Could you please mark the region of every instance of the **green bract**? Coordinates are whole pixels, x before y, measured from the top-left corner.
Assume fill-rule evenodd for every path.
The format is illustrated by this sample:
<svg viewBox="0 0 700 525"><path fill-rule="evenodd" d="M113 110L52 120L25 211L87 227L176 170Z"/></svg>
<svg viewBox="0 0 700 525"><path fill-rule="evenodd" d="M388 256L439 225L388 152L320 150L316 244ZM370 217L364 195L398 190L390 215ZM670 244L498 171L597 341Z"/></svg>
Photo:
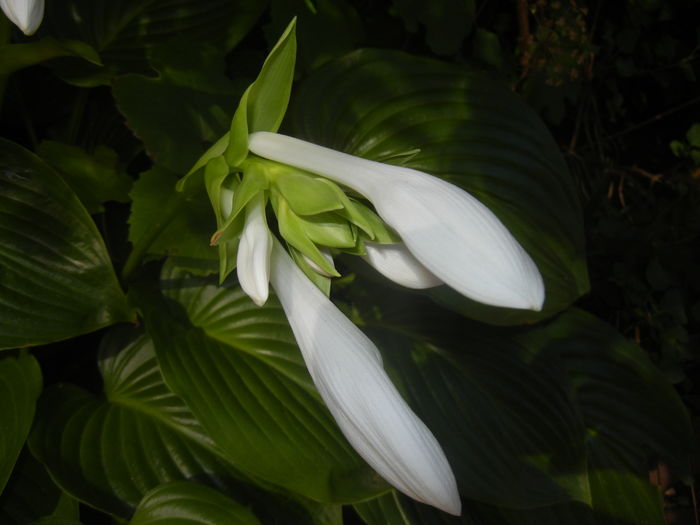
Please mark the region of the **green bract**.
<svg viewBox="0 0 700 525"><path fill-rule="evenodd" d="M203 171L205 184L217 222L217 231L211 236L211 244L219 246L220 282L236 268L236 255L245 220L243 211L251 201L261 195L264 203L270 202L277 217L280 233L287 243L294 259L307 276L328 294L330 276L339 277L328 252L322 252L323 248L338 249L361 255L365 254L364 240L380 243L395 243L401 240L375 213L359 202L350 198L336 183L293 167L248 154L248 135L256 131L277 131L284 117L289 100L296 56L295 21L293 19L266 59L257 78L245 91L232 120L230 131L213 144L176 185L181 192L191 176Z"/></svg>

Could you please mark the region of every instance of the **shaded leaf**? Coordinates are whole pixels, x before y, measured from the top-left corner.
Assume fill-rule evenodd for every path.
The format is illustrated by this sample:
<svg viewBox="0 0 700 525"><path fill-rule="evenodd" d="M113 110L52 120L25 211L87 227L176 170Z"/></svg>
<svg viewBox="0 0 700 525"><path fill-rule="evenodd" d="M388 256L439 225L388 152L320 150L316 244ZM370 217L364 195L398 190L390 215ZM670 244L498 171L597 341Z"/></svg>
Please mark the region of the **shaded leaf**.
<svg viewBox="0 0 700 525"><path fill-rule="evenodd" d="M192 482L180 481L158 486L145 495L130 522L131 525L169 524L175 521L182 524L221 525L257 525L261 523L248 508L209 487Z"/></svg>
<svg viewBox="0 0 700 525"><path fill-rule="evenodd" d="M8 44L0 46L0 76L9 74L20 69L59 57L72 56L79 57L97 66L101 65L100 59L96 51L86 43L74 40L58 39L46 37L36 41L18 44Z"/></svg>
<svg viewBox="0 0 700 525"><path fill-rule="evenodd" d="M419 24L425 28L425 38L426 42L433 52L439 55L451 55L457 53L460 49L463 41L469 33L474 22L476 8L474 0L444 0L440 2L422 2L418 0L393 0L392 5L393 10L401 17L408 31L415 33L419 28Z"/></svg>
<svg viewBox="0 0 700 525"><path fill-rule="evenodd" d="M143 141L149 154L158 165L180 174L187 172L208 145L214 142L227 131L236 103L245 86L243 79L233 82L224 75L224 50L210 45L196 44L189 42L154 48L149 64L160 74L155 78L134 74L121 76L113 81L113 92L120 110L127 117L127 124Z"/></svg>
<svg viewBox="0 0 700 525"><path fill-rule="evenodd" d="M148 59L153 48L177 41L193 44L206 44L213 45L225 52L237 44L247 33L265 9L267 2L252 0L232 2L225 0L215 0L204 2L197 0L144 0L136 3L128 0L111 0L106 4L89 0L73 0L68 10L63 3L47 2L45 19L40 32L47 31L52 34L84 41L99 51L105 68L86 67L75 64L60 64L56 66L60 75L69 81L79 85L92 86L108 83L115 76L129 72L147 74L151 72Z"/></svg>
<svg viewBox="0 0 700 525"><path fill-rule="evenodd" d="M33 357L25 353L21 353L18 357L8 354L0 355L0 494L4 488L9 478L26 438L33 421L36 402L42 387L42 377L38 364Z"/></svg>
<svg viewBox="0 0 700 525"><path fill-rule="evenodd" d="M310 77L302 87L290 114L292 134L319 144L370 159L385 159L444 178L466 189L490 208L503 222L533 258L545 279L546 301L542 312L511 310L486 306L466 299L445 286L430 291L438 300L467 316L495 324L516 324L546 318L563 309L589 289L585 264L582 216L574 183L553 139L537 116L515 95L504 86L480 73L468 69L392 51L359 50L329 64ZM401 155L417 148L421 150L406 160Z"/></svg>
<svg viewBox="0 0 700 525"><path fill-rule="evenodd" d="M92 155L78 147L54 141L42 141L37 150L37 154L48 164L58 171L75 193L90 214L98 213L104 210L102 204L109 201L128 202L130 189L133 181L119 165L119 158L113 150L104 146L98 146Z"/></svg>
<svg viewBox="0 0 700 525"><path fill-rule="evenodd" d="M20 456L10 479L4 491L0 497L0 523L11 525L23 525L45 517L52 517L58 519L78 519L78 504L76 500L66 494L54 483L43 465L32 456L26 447Z"/></svg>
<svg viewBox="0 0 700 525"><path fill-rule="evenodd" d="M265 35L269 44L273 43L292 17L296 16L298 20L297 40L298 44L298 64L301 71L309 71L332 59L342 55L356 48L364 37L362 21L354 7L345 0L315 0L311 2L303 0L272 0L270 8L270 23L264 27Z"/></svg>
<svg viewBox="0 0 700 525"><path fill-rule="evenodd" d="M207 273L215 272L218 267L218 250L209 245L209 240L216 227L216 222L207 201L204 188L189 187L183 192L176 192L175 187L177 176L161 168L154 168L141 174L140 178L135 182L130 195L132 202L131 214L129 218L129 240L136 249L144 249L146 253L157 257L172 256L177 264L189 269Z"/></svg>
<svg viewBox="0 0 700 525"><path fill-rule="evenodd" d="M400 355L399 351L384 352L388 367L405 381L407 396L420 406L434 406L421 413L443 444L457 474L458 483L465 500L462 519L452 518L400 495L383 497L357 506L359 513L371 524L425 525L449 523L489 525L624 525L642 523L664 525L661 491L648 482L649 457L661 458L681 475L689 466L688 456L693 447L692 432L686 411L674 390L641 349L623 338L603 322L581 311L571 310L549 323L532 328L503 331L472 323L466 326L452 325L448 317L439 321L420 310L401 305L393 310L385 310L384 322L421 335L423 340L433 340L440 334L448 340L463 334L459 351L445 350L449 343L443 342L437 355L464 364L459 370L472 372L466 382L477 380L485 386L483 393L494 396L499 389L517 392L516 386L529 383L528 374L517 374L506 380L493 380L510 369L509 359L498 359L502 345L509 346L525 368L540 371L540 380L559 383L570 394L569 410L582 420L576 442L585 449L585 469L590 489L590 506L580 502L563 502L532 508L518 508L514 499L488 502L471 491L471 483L488 482L479 469L467 474L462 471L464 451L455 452L445 429L462 419L460 406L466 402L471 419L470 432L478 434L483 424L500 433L489 442L490 446L503 451L503 443L512 441L514 450L527 455L527 440L533 432L508 431L507 417L496 416L500 426L489 423L488 409L472 408L461 384L456 391L448 371L439 380L421 383L405 373L413 367L426 377L435 366L433 355L418 360ZM560 420L552 416L529 414L526 418L527 424L561 434L564 429ZM543 403L532 391L521 391L521 406ZM494 482L506 491L510 479L500 475ZM563 468L560 454L551 449L552 464ZM443 391L452 393L461 402L449 402ZM492 370L478 365L492 359ZM437 407L447 407L441 416ZM472 447L462 439L461 447Z"/></svg>

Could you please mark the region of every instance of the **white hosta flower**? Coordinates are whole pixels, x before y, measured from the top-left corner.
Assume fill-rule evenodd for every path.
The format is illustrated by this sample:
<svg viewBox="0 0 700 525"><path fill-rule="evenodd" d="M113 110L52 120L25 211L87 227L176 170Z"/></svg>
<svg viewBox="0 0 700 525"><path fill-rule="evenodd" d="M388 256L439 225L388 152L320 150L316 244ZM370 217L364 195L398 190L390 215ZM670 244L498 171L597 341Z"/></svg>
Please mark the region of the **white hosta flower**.
<svg viewBox="0 0 700 525"><path fill-rule="evenodd" d="M258 306L262 306L267 300L269 292L270 257L272 246L272 237L266 222L264 204L265 206L264 196L260 194L252 199L246 207L246 214L245 223L238 248L237 257L237 275L242 289Z"/></svg>
<svg viewBox="0 0 700 525"><path fill-rule="evenodd" d="M396 283L408 288L417 289L424 289L434 287L444 283L434 275L412 255L405 244L384 244L365 242L366 255L362 258L383 275Z"/></svg>
<svg viewBox="0 0 700 525"><path fill-rule="evenodd" d="M441 179L416 170L367 160L287 136L266 132L256 132L249 136L249 150L260 156L297 167L323 176L357 191L369 199L385 222L395 229L413 255L433 274L458 292L477 301L494 306L540 310L544 301L544 286L542 278L534 262L496 216L475 198L460 188Z"/></svg>
<svg viewBox="0 0 700 525"><path fill-rule="evenodd" d="M440 446L430 431L406 404L383 369L381 357L376 347L317 287L308 280L277 241L273 239L271 282L284 309L315 385L343 433L354 448L379 474L395 487L414 499L434 506L452 514L460 515L461 505L454 475Z"/></svg>
<svg viewBox="0 0 700 525"><path fill-rule="evenodd" d="M44 0L0 0L0 7L10 21L14 24L27 35L33 34L38 28L42 21L44 14Z"/></svg>

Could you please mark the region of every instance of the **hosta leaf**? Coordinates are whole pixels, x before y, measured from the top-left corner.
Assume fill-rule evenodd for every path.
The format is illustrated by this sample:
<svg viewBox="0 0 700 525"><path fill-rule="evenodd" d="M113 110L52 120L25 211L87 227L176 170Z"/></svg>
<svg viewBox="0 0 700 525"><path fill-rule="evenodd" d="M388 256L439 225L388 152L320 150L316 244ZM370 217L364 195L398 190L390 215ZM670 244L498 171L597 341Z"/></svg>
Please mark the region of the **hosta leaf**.
<svg viewBox="0 0 700 525"><path fill-rule="evenodd" d="M18 357L8 354L0 355L0 494L6 485L33 421L36 402L42 387L42 378L38 364L34 358L26 353L22 353Z"/></svg>
<svg viewBox="0 0 700 525"><path fill-rule="evenodd" d="M208 145L214 142L228 130L237 101L246 86L240 78L236 83L225 76L224 50L211 45L180 42L156 48L151 52L150 65L160 74L155 79L137 74L125 75L113 80L113 92L120 110L126 116L127 124L143 141L147 151L158 165L180 174L187 172Z"/></svg>
<svg viewBox="0 0 700 525"><path fill-rule="evenodd" d="M0 349L47 343L86 333L130 317L123 294L116 279L107 251L94 223L76 196L55 172L34 155L14 143L0 139Z"/></svg>
<svg viewBox="0 0 700 525"><path fill-rule="evenodd" d="M336 149L375 160L385 159L441 177L461 186L481 200L501 219L536 262L545 280L546 301L542 312L509 310L481 305L460 296L444 286L431 293L454 309L474 318L496 324L513 324L532 321L550 316L566 307L589 288L584 258L582 218L573 181L555 143L536 114L504 86L475 71L392 51L360 50L328 64L309 78L300 91L289 117L293 135ZM420 151L406 158L404 152Z"/></svg>
<svg viewBox="0 0 700 525"><path fill-rule="evenodd" d="M68 6L64 3L47 2L45 19L41 31L45 30L54 35L85 41L99 52L105 68L83 67L77 64L59 64L59 72L66 79L77 84L91 86L106 83L113 77L128 72L151 74L147 58L154 47L176 41L214 45L226 52L242 39L265 9L267 2L252 0L232 2L225 0L146 0L135 2L124 0L111 0L106 3L89 0L72 0Z"/></svg>
<svg viewBox="0 0 700 525"><path fill-rule="evenodd" d="M74 499L61 491L52 480L44 466L33 457L26 448L20 456L10 479L4 491L0 497L0 523L7 525L24 525L42 519L77 519L79 515L78 502Z"/></svg>
<svg viewBox="0 0 700 525"><path fill-rule="evenodd" d="M317 501L344 502L371 496L387 487L353 451L342 435L313 387L281 308L273 296L260 309L237 287L217 287L214 280L193 277L168 265L164 270L161 285L170 301L157 300L153 292L143 291L135 298L145 316L167 384L185 400L207 432L242 471Z"/></svg>
<svg viewBox="0 0 700 525"><path fill-rule="evenodd" d="M129 198L128 194L133 181L119 165L119 158L115 151L104 146L98 146L92 155L79 147L54 141L43 141L38 148L38 154L46 162L59 172L76 194L87 210L92 214L104 211L103 203L110 201L128 202Z"/></svg>
<svg viewBox="0 0 700 525"><path fill-rule="evenodd" d="M196 269L209 273L218 269L218 250L209 245L209 238L216 229L216 221L207 200L204 188L191 185L182 192L175 191L176 175L162 168L154 168L143 173L135 183L130 195L132 202L131 214L129 218L129 240L136 249L142 250L147 254L158 257L169 255L177 260L178 264L191 269Z"/></svg>
<svg viewBox="0 0 700 525"><path fill-rule="evenodd" d="M180 399L169 391L162 381L150 340L143 335L130 342L134 331L110 333L101 348L100 367L104 382L106 399L99 398L77 386L65 384L49 387L40 400L37 417L30 439L32 453L45 464L54 479L65 491L97 508L122 517L128 517L145 494L154 487L166 482L193 478L225 491L240 485L235 469L220 458L219 452Z"/></svg>
<svg viewBox="0 0 700 525"><path fill-rule="evenodd" d="M556 363L523 361L518 354L521 350L518 345L493 335L485 337L478 333L465 334L460 342L432 341L419 332L410 337L372 327L368 332L382 352L386 367L409 403L434 434L443 448L455 474L460 493L464 498L521 508L533 507L565 501L590 501L590 492L586 472L583 422L571 403L561 369ZM412 326L400 327L411 332Z"/></svg>
<svg viewBox="0 0 700 525"><path fill-rule="evenodd" d="M443 318L441 323L421 309L407 315L405 305L400 305L393 311L385 310L384 321L405 331L427 334L429 341L437 336L423 327L431 326L445 337L461 342L457 360L463 364L458 370L471 372L464 383L455 388L449 378L454 371L445 372L439 381L419 382L406 372L413 367L427 378L438 357L455 360L454 353L442 351L426 359L417 359L414 344L412 360L396 351L386 354L387 365L406 381L405 389L410 399L447 408L441 416L437 408L425 410L426 423L436 432L452 462L465 503L461 520L446 518L444 514L401 496L385 496L358 506L358 511L371 524L427 525L449 523L488 525L625 525L640 523L664 525L661 492L648 481L648 458L661 458L681 475L688 466L688 456L692 446L692 432L686 411L672 387L649 361L642 350L624 339L605 323L583 312L572 309L550 323L533 328L513 330L507 333L474 323L460 327ZM501 473L492 488L497 493L499 485L505 495L498 501L476 496L470 484L489 481L478 467L470 473L463 473L465 451L452 452L451 435L441 436L442 429L451 428L465 416L458 416L464 403L470 418L470 432L479 435L484 426L501 433L488 442L492 455L504 454L511 441L516 457L527 452L527 444L540 428L561 436L566 424L556 417L526 412L522 406L552 406L552 400L538 398L546 391L534 383L529 393L519 386L533 381L528 373L506 378L507 371L511 368L510 359L499 359L499 347L505 344L520 356L520 363L532 372L540 370L538 381L559 382L569 395L568 410L582 421L576 443L584 448L590 506L580 502L563 502L531 508L520 508L506 486L511 481ZM484 385L483 395L495 396L500 392L520 393L519 410L525 418L520 431L509 430L507 412L497 414L490 422L488 410L473 406L464 391L475 379ZM563 468L563 448L553 448L547 452L558 467ZM459 403L449 402L444 390L460 399ZM457 438L465 450L474 446L463 438ZM478 364L492 360L491 370ZM499 463L489 458L497 470Z"/></svg>
<svg viewBox="0 0 700 525"><path fill-rule="evenodd" d="M192 482L179 481L161 485L155 488L146 495L139 505L131 520L129 525L154 525L159 524L168 525L175 521L182 524L201 525L260 525L260 522L248 508L209 487Z"/></svg>

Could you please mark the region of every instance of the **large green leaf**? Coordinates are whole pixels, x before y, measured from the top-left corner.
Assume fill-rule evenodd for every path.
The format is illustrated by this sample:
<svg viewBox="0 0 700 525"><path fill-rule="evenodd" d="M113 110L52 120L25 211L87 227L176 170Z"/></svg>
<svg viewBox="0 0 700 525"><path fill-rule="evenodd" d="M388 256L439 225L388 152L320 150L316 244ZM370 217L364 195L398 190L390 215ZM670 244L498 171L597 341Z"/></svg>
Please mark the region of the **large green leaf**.
<svg viewBox="0 0 700 525"><path fill-rule="evenodd" d="M256 307L238 287L216 285L216 280L194 277L170 266L165 267L161 285L170 300L159 300L153 292L143 291L135 298L144 313L148 329L153 338L166 382L188 405L210 435L240 469L248 473L317 501L346 502L368 497L386 489L385 485L356 454L345 440L313 387L281 308L273 296L263 308Z"/></svg>
<svg viewBox="0 0 700 525"><path fill-rule="evenodd" d="M117 281L105 246L92 220L76 196L57 174L33 154L13 143L0 139L0 349L47 343L86 333L130 317L124 296Z"/></svg>
<svg viewBox="0 0 700 525"><path fill-rule="evenodd" d="M113 80L113 92L120 110L126 117L128 126L143 140L148 153L158 165L180 174L187 172L208 145L216 140L228 130L236 104L246 86L243 78L235 82L225 76L224 50L212 45L188 43L178 43L156 48L151 53L150 64L160 74L156 79L137 74L124 75Z"/></svg>
<svg viewBox="0 0 700 525"><path fill-rule="evenodd" d="M132 205L129 220L129 241L133 244L135 252L158 257L169 255L175 259L180 266L209 273L218 269L218 250L210 245L209 240L216 227L216 223L203 187L188 186L181 192L175 191L176 175L162 168L154 168L141 174L139 179L135 183L131 193Z"/></svg>
<svg viewBox="0 0 700 525"><path fill-rule="evenodd" d="M42 378L38 364L34 358L26 353L22 353L17 357L7 354L0 358L0 494L6 485L33 421L36 402L42 387Z"/></svg>
<svg viewBox="0 0 700 525"><path fill-rule="evenodd" d="M76 63L57 65L59 73L70 81L83 85L92 86L109 82L116 75L128 72L150 74L148 56L154 47L176 41L215 45L225 52L238 43L247 33L266 7L266 1L250 0L241 0L234 2L227 0L144 0L137 2L126 0L95 1L91 0L72 0L68 2L47 2L45 20L40 32L48 31L53 35L85 41L99 51L105 68L89 67Z"/></svg>
<svg viewBox="0 0 700 525"><path fill-rule="evenodd" d="M110 201L128 202L129 198L128 194L133 181L120 165L118 155L114 150L102 145L97 147L92 154L79 147L54 141L44 141L37 147L37 153L46 162L59 172L64 179L73 190L90 214L104 211L103 203Z"/></svg>
<svg viewBox="0 0 700 525"><path fill-rule="evenodd" d="M496 324L513 324L543 319L563 309L589 289L584 257L582 217L573 181L555 143L538 117L516 96L500 83L469 69L391 51L360 50L328 64L309 78L300 91L292 109L290 123L293 134L319 144L371 159L397 163L442 177L463 187L482 201L502 220L536 262L545 280L546 301L542 312L508 310L482 305L463 298L445 287L436 288L433 295L453 308L477 319Z"/></svg>
<svg viewBox="0 0 700 525"><path fill-rule="evenodd" d="M52 480L44 466L33 457L26 447L20 456L4 491L0 497L0 523L7 525L23 525L34 522L43 518L66 519L77 519L79 515L78 504L76 500L61 491Z"/></svg>
<svg viewBox="0 0 700 525"><path fill-rule="evenodd" d="M418 359L400 355L398 350L388 354L387 366L405 378L409 397L435 406L423 416L444 445L456 471L461 492L467 498L461 520L452 518L402 496L385 496L358 506L358 511L369 524L424 525L451 523L490 525L628 525L641 523L664 525L661 492L648 481L648 458L661 458L682 474L689 464L688 456L692 446L692 432L686 411L674 390L638 347L624 339L605 323L583 312L572 309L549 324L504 332L473 323L460 330L443 318L442 325L422 309L406 314L405 305L397 307L397 313L387 312L383 320L406 331L425 334L424 326L432 326L451 339L462 333L461 350L446 353L444 344L436 355L454 359L454 354L487 388L484 392L497 393L497 382L489 382L489 378L497 378L511 367L507 359L499 360L499 344L507 343L525 366L535 371L560 370L553 376L542 375L541 381L562 381L569 394L568 410L582 420L577 446L584 446L590 493L590 506L580 502L562 502L529 509L518 508L504 497L497 505L488 504L465 489L471 481L491 482L476 469L466 481L460 454L452 452L451 436L441 436L445 428L462 419L460 405L466 404L472 432L480 433L479 427L489 423L487 409L472 406L462 387L448 380L453 372L445 372L441 380L422 384L407 373L408 365L427 377L437 357ZM493 438L487 445L502 451L506 442L512 442L512 447L526 453L527 439L533 433L511 432L502 424L502 434ZM533 428L561 434L566 424L551 415L522 413ZM501 390L528 397L518 402L522 405L543 403L541 399L516 387L528 380L528 376L519 374L506 381L499 380ZM553 449L547 452L553 463L563 467L561 454ZM482 368L478 363L494 359L493 370ZM508 479L492 481L506 492ZM460 403L449 402L445 391L460 399ZM450 407L439 414L437 407ZM462 447L472 446L462 439ZM435 339L435 334L428 334L428 340ZM540 395L546 392L537 387Z"/></svg>
<svg viewBox="0 0 700 525"><path fill-rule="evenodd" d="M248 508L225 496L213 489L197 483L181 481L170 483L156 487L146 495L139 505L131 520L129 525L154 525L159 524L168 525L175 521L180 524L203 525L260 525L260 522Z"/></svg>
<svg viewBox="0 0 700 525"><path fill-rule="evenodd" d="M201 428L182 401L167 389L161 378L151 343L147 337L141 336L129 342L134 336L133 330L111 332L100 349L100 368L104 382L105 399L101 399L77 386L65 384L49 387L40 399L36 422L29 440L33 454L45 464L54 479L65 491L97 508L122 517L128 517L146 493L154 487L167 482L194 478L224 491L241 486L235 469L220 458L220 452Z"/></svg>
<svg viewBox="0 0 700 525"><path fill-rule="evenodd" d="M586 468L583 421L572 403L563 372L556 362L526 362L519 354L523 351L518 344L492 333L464 333L455 341L432 338L420 332L404 335L414 327L402 324L398 330L368 327L368 333L383 352L385 366L407 401L435 435L442 446L455 474L462 498L519 508L527 508L567 501L589 502L591 498Z"/></svg>

